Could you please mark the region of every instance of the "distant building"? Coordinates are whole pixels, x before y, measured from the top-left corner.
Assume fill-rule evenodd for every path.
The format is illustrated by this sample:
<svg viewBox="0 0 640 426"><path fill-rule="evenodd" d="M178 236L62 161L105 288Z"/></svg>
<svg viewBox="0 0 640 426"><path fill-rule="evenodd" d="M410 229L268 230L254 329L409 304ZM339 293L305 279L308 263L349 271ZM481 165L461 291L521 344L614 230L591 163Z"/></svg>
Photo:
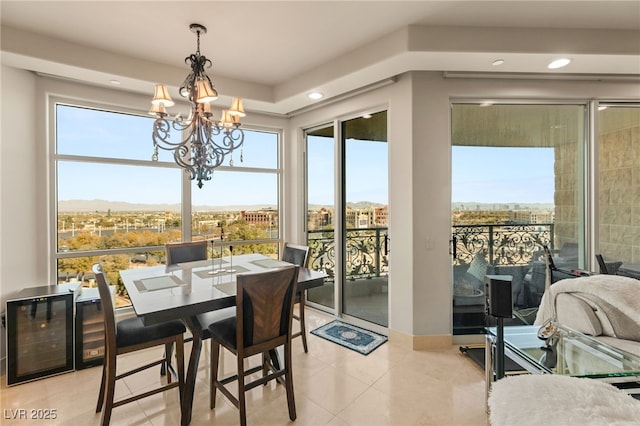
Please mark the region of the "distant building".
<svg viewBox="0 0 640 426"><path fill-rule="evenodd" d="M257 211L241 211L241 218L244 222L248 224L259 225L263 225L268 226L277 222L277 211L269 208L270 209L264 209Z"/></svg>
<svg viewBox="0 0 640 426"><path fill-rule="evenodd" d="M536 224L545 223L543 224L553 223L554 219L554 214L550 211L538 211L520 210L515 211L510 211L510 220L515 223L526 224Z"/></svg>
<svg viewBox="0 0 640 426"><path fill-rule="evenodd" d="M329 209L323 207L316 211L310 210L308 213L308 228L311 230L330 228L333 223L333 212Z"/></svg>
<svg viewBox="0 0 640 426"><path fill-rule="evenodd" d="M522 224L527 224L531 223L531 212L526 210L519 210L515 211L510 211L509 214L509 218L513 223Z"/></svg>
<svg viewBox="0 0 640 426"><path fill-rule="evenodd" d="M377 226L384 227L388 226L388 206L384 205L386 206L375 208L374 213L375 216L374 223Z"/></svg>
<svg viewBox="0 0 640 426"><path fill-rule="evenodd" d="M349 228L355 228L360 229L378 227L388 227L388 206L382 207L370 207L359 209L347 208L345 215L346 226ZM308 225L310 230L324 229L331 228L333 223L333 210L324 207L318 210L308 210Z"/></svg>
<svg viewBox="0 0 640 426"><path fill-rule="evenodd" d="M535 224L542 223L554 223L554 221L555 217L553 212L543 211L539 211L541 212L532 212L531 215L531 223L537 223Z"/></svg>

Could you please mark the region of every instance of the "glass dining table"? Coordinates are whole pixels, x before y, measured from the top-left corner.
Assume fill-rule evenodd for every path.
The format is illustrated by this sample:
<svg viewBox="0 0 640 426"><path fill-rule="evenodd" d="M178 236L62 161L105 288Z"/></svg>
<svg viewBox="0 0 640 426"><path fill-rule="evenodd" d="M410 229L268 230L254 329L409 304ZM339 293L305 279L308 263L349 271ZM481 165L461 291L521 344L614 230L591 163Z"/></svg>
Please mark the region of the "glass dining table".
<svg viewBox="0 0 640 426"><path fill-rule="evenodd" d="M235 305L236 281L237 274L262 272L291 264L259 254L246 254L184 263L168 266L134 268L120 271L121 278L128 293L135 313L147 325L161 323L169 320L182 319L193 337L185 381L185 387L181 407L181 425L190 424L196 378L202 345L202 330L195 316L200 314L230 307ZM298 279L298 291L302 293L311 288L322 286L327 275L321 272L300 268Z"/></svg>

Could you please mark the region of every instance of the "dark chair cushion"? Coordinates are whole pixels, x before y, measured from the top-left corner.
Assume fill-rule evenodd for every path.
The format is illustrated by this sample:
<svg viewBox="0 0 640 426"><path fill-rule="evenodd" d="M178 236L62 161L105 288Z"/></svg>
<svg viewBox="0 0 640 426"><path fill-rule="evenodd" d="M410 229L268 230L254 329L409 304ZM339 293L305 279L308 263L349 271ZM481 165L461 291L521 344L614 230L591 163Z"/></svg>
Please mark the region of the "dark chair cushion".
<svg viewBox="0 0 640 426"><path fill-rule="evenodd" d="M224 319L233 318L235 322L236 307L231 307L209 312L202 314L196 315L202 334L202 340L209 339L211 336L208 326L220 321Z"/></svg>
<svg viewBox="0 0 640 426"><path fill-rule="evenodd" d="M139 317L125 319L118 322L116 326L116 345L121 348L133 345L152 341L184 333L186 332L186 328L183 322L179 320L170 321L160 324L148 326L144 325Z"/></svg>
<svg viewBox="0 0 640 426"><path fill-rule="evenodd" d="M236 340L236 317L235 316L221 320L209 325L209 332L212 338L214 338L220 342L224 345L232 348L237 349Z"/></svg>

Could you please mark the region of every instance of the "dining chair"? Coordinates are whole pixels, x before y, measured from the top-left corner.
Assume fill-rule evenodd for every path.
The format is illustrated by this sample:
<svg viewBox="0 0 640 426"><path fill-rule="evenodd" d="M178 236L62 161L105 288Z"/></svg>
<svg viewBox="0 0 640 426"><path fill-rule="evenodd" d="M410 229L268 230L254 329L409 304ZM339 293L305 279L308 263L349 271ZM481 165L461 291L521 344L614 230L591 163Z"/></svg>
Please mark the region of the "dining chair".
<svg viewBox="0 0 640 426"><path fill-rule="evenodd" d="M308 268L309 256L309 246L296 245L285 243L282 260L304 268ZM303 291L296 292L295 303L299 304L298 315L293 314L293 318L299 321L300 325L300 331L293 334L293 337L302 337L304 352L308 352L306 333L305 314L305 309L306 293Z"/></svg>
<svg viewBox="0 0 640 426"><path fill-rule="evenodd" d="M200 241L173 243L169 243L165 244L166 252L167 267L179 263L202 260L206 260L208 256L207 253L207 240ZM193 326L198 328L202 340L206 340L210 338L210 334L208 328L210 324L235 315L235 307L230 307L210 312L199 314L194 317ZM194 339L190 336L184 339L184 342L190 342ZM165 375L165 365L163 363L160 374Z"/></svg>
<svg viewBox="0 0 640 426"><path fill-rule="evenodd" d="M201 241L195 241L175 243L166 243L165 247L166 251L166 266L187 262L202 260L206 260L208 256L207 250L208 248L208 243L205 239Z"/></svg>
<svg viewBox="0 0 640 426"><path fill-rule="evenodd" d="M616 275L617 271L622 264L620 261L616 261L606 262L601 254L596 254L595 256L599 266L600 274Z"/></svg>
<svg viewBox="0 0 640 426"><path fill-rule="evenodd" d="M96 412L102 412L101 425L105 426L109 424L113 408L171 389L177 387L181 400L184 387L184 353L183 334L187 330L181 320L169 321L154 325L145 326L139 317L129 318L116 322L112 297L107 278L100 263L95 263L92 268L97 283L104 315L105 345L105 353L102 372L102 376ZM173 344L176 349L177 373L172 373L173 368L167 368L166 383L155 388L114 401L114 394L116 381L160 364L165 364L170 358ZM154 347L164 346L165 358L155 360L118 374L117 367L117 360L119 355ZM177 375L177 382L171 379L173 374Z"/></svg>
<svg viewBox="0 0 640 426"><path fill-rule="evenodd" d="M241 426L246 426L246 402L245 393L251 389L272 380L283 380L286 390L289 418L295 421L296 415L291 360L292 319L294 302L297 286L298 266L289 266L284 268L258 273L237 275L236 294L236 316L213 323L209 326L212 342L211 359L210 408L214 409L217 389L239 409L240 421ZM236 374L219 380L220 346L228 350L236 356L237 364ZM262 364L245 370L244 359L258 354L262 354ZM276 348L284 346L284 366L277 358ZM237 398L226 385L237 380ZM262 370L262 376L249 382L248 376Z"/></svg>
<svg viewBox="0 0 640 426"><path fill-rule="evenodd" d="M202 260L206 260L208 256L207 250L208 248L208 243L206 240L196 241L170 243L165 243L166 259L166 266L177 265L175 264ZM167 374L164 363L161 368L161 375ZM192 341L192 337L187 337L184 342L188 342ZM166 364L170 366L170 362Z"/></svg>

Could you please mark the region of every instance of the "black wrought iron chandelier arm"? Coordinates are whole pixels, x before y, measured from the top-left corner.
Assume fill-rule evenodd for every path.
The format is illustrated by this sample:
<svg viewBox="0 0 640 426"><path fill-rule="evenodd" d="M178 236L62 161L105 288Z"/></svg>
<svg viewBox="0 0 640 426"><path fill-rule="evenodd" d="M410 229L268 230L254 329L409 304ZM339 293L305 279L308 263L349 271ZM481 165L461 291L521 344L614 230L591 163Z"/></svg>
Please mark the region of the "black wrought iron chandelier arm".
<svg viewBox="0 0 640 426"><path fill-rule="evenodd" d="M238 126L234 126L227 128L221 125L216 125L212 130L212 136L222 135L222 139L218 142L212 138L210 142L222 150L226 153L230 153L243 145L244 139L244 133Z"/></svg>
<svg viewBox="0 0 640 426"><path fill-rule="evenodd" d="M190 125L186 123L184 123L182 119L178 119L170 120L165 117L157 117L154 123L152 137L154 145L164 150L173 150L180 146L188 144L190 137L189 132L184 133L185 130L189 129ZM176 130L177 134L184 135L183 139L175 142L171 141L171 129Z"/></svg>

